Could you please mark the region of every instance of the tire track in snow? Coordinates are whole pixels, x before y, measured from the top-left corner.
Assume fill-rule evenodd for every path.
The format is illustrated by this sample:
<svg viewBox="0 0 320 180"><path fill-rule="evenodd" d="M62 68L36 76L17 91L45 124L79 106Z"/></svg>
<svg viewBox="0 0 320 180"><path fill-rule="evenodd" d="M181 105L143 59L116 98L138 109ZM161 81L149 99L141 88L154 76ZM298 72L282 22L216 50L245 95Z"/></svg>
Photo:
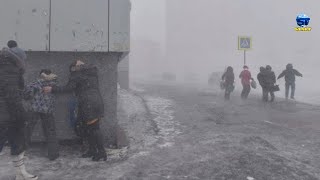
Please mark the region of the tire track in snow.
<svg viewBox="0 0 320 180"><path fill-rule="evenodd" d="M169 147L173 145L174 145L174 137L182 133L180 129L180 123L176 121L174 121L174 104L172 100L166 99L159 97L147 96L143 97L149 109L153 119L157 126L158 132L159 147Z"/></svg>

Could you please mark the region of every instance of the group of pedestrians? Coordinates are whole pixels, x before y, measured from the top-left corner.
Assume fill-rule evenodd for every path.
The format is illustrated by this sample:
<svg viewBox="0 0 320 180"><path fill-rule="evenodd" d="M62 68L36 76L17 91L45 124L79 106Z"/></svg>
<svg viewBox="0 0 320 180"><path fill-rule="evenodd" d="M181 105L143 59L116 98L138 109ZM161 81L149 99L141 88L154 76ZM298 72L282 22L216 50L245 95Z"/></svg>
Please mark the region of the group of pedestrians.
<svg viewBox="0 0 320 180"><path fill-rule="evenodd" d="M224 94L225 100L229 100L231 94L235 88L235 84L234 86L235 81L235 77L233 68L230 66L228 66L226 71L222 76L221 86L224 90L225 88L225 96ZM241 83L243 87L241 94L241 98L243 99L247 99L251 90L252 82L254 80L251 75L251 73L249 70L248 66L244 65L243 70L240 74L239 77L241 79Z"/></svg>
<svg viewBox="0 0 320 180"><path fill-rule="evenodd" d="M104 141L99 125L101 120L104 115L104 104L99 90L98 71L95 66L87 64L80 60L74 61L69 67L70 74L68 83L64 86L58 86L57 82L58 76L53 73L50 69L43 69L39 71L39 76L37 80L25 86L24 77L26 70L26 61L27 57L25 52L19 48L16 42L11 40L7 44L8 47L3 48L0 52L0 153L6 141L10 146L14 167L16 167L16 179L31 180L36 180L38 177L27 172L24 163L24 156L26 148L29 143L33 129L39 119L41 120L43 131L47 141L48 157L51 161L59 158L59 150L54 115L56 94L62 93L73 92L77 98L78 106L77 120L81 134L81 138L88 141L89 149L81 156L84 158L92 158L93 161L106 160L107 156L103 145Z"/></svg>
<svg viewBox="0 0 320 180"><path fill-rule="evenodd" d="M277 80L285 76L285 96L287 100L289 97L289 92L291 88L291 94L290 98L294 100L295 90L295 77L298 76L302 77L302 74L298 70L294 69L292 64L287 64L286 68L276 79L276 76L270 65L268 65L265 67L260 67L260 71L257 76L257 79L262 89L262 100L267 103L268 101L273 102L275 99L275 92L280 90L279 86L275 84ZM241 94L241 99L247 99L252 87L253 88L256 88L256 81L252 78L251 73L248 66L245 65L242 72L240 73L239 78L241 79L241 83L243 88ZM235 83L235 77L232 66L229 66L222 76L221 87L225 89L225 100L229 100L231 92L235 89L234 81ZM270 94L270 99L268 98Z"/></svg>

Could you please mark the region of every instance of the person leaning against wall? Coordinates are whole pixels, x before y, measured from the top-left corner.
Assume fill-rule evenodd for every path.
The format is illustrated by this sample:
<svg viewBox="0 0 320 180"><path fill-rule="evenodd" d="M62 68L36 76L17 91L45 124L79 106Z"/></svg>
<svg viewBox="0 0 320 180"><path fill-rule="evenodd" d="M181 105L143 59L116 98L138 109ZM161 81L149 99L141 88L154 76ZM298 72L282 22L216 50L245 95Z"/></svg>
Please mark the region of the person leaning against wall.
<svg viewBox="0 0 320 180"><path fill-rule="evenodd" d="M69 82L64 86L48 86L43 88L44 92L49 93L55 93L53 94L71 92L75 93L78 103L78 113L77 117L83 131L83 136L87 139L89 144L89 148L87 152L81 156L84 158L92 158L93 161L97 161L102 160L106 161L107 157L106 152L104 148L104 143L103 136L100 129L100 122L104 114L104 105L101 94L99 88L98 71L97 67L87 64L86 65L83 61L77 60L71 64L69 68L70 73Z"/></svg>

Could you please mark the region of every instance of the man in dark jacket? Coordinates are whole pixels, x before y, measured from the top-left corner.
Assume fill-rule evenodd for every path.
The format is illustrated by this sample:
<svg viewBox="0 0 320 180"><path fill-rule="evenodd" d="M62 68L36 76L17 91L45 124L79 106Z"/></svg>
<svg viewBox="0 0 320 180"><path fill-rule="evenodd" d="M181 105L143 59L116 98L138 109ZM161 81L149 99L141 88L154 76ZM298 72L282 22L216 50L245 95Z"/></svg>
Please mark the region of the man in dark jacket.
<svg viewBox="0 0 320 180"><path fill-rule="evenodd" d="M68 84L65 86L60 87L56 86L50 87L45 87L44 91L48 93L52 92L53 93L74 92L77 98L78 102L78 114L77 116L81 125L84 130L85 138L87 138L89 142L89 149L82 157L86 158L91 156L93 161L98 161L101 159L106 160L106 153L104 147L103 135L102 135L99 124L101 119L104 115L104 105L99 88L98 74L97 69L95 66L88 65L79 60L70 65L70 76Z"/></svg>
<svg viewBox="0 0 320 180"><path fill-rule="evenodd" d="M299 76L302 77L302 74L298 71L295 69L293 69L293 65L291 64L287 64L286 69L279 75L277 79L279 79L283 77L285 77L285 95L286 99L288 99L289 93L289 89L291 86L291 99L294 99L295 91L295 76Z"/></svg>
<svg viewBox="0 0 320 180"><path fill-rule="evenodd" d="M23 50L19 48L17 42L13 40L9 40L7 44L8 48L10 48L10 50L16 54L20 54L18 55L22 58L19 58L21 69L23 72L24 73L26 69L26 58L27 58L26 54Z"/></svg>
<svg viewBox="0 0 320 180"><path fill-rule="evenodd" d="M264 67L260 67L260 71L257 76L257 78L259 83L262 88L262 97L263 101L268 101L268 93L267 89L266 74L267 74L266 72L266 68Z"/></svg>
<svg viewBox="0 0 320 180"><path fill-rule="evenodd" d="M17 42L13 40L9 40L7 44L8 48L5 48L5 51L3 51L12 61L18 68L20 72L19 87L20 90L23 90L24 86L24 80L23 76L25 71L26 63L26 61L25 63L27 57L25 52L21 49L18 46ZM7 139L4 134L2 139L0 139L0 152L1 152L4 146L8 139Z"/></svg>
<svg viewBox="0 0 320 180"><path fill-rule="evenodd" d="M10 50L11 53L7 53L7 55L11 57L11 60L14 60L14 62L18 67L21 73L19 74L21 75L19 81L19 89L22 90L23 90L24 86L24 80L23 76L25 71L26 63L26 58L27 58L26 54L23 50L19 48L17 42L13 40L9 40L11 41L8 41L7 45L9 49L6 48L6 50ZM0 153L8 139L4 135L2 139L0 141Z"/></svg>
<svg viewBox="0 0 320 180"><path fill-rule="evenodd" d="M0 53L0 139L8 138L10 143L11 149L11 153L14 157L13 161L17 171L16 174L16 179L20 179L33 180L38 179L38 177L28 173L25 168L24 162L25 142L25 112L22 103L21 89L23 89L24 85L21 79L23 71L22 70L21 62L24 57L8 48L4 48Z"/></svg>
<svg viewBox="0 0 320 180"><path fill-rule="evenodd" d="M276 82L276 78L275 74L272 70L271 66L269 65L267 65L266 68L266 75L265 79L266 83L266 95L263 96L265 96L265 100L268 101L268 95L270 92L271 100L269 101L273 102L275 98L274 90L273 89Z"/></svg>

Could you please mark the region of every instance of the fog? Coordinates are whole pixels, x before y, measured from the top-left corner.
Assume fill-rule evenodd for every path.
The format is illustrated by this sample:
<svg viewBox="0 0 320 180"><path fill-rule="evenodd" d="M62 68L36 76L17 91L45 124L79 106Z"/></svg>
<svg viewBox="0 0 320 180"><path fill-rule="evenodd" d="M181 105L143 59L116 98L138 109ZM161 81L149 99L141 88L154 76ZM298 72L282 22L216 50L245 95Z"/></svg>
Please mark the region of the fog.
<svg viewBox="0 0 320 180"><path fill-rule="evenodd" d="M320 66L318 45L320 38L319 22L320 16L320 2L316 0L285 0L281 1L273 0L263 0L259 1L251 0L172 0L168 1L162 0L132 0L132 49L130 57L131 77L149 78L158 76L165 72L170 72L176 74L178 80L184 80L190 76L185 74L193 74L199 82L206 82L210 73L215 71L222 72L229 65L234 67L236 75L240 72L243 65L243 52L237 49L237 36L250 36L253 40L253 49L247 52L247 62L255 78L260 66L271 65L278 76L289 62L305 76L297 79L297 97L307 101L320 102L320 87L318 83L318 67ZM309 26L313 28L311 32L295 32L296 16L300 13L306 13L311 19ZM278 82L283 89L284 80Z"/></svg>

